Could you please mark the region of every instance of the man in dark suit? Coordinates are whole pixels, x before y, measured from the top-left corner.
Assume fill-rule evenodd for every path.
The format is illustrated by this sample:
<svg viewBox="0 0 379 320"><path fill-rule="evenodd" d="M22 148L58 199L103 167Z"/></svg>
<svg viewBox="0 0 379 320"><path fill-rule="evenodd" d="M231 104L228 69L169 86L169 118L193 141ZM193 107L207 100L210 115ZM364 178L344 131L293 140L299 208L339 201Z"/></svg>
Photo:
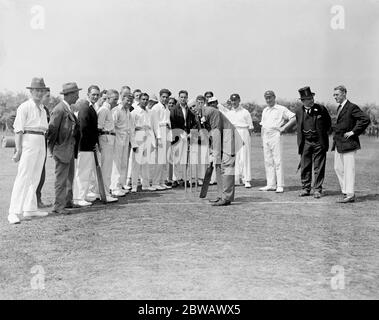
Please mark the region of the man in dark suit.
<svg viewBox="0 0 379 320"><path fill-rule="evenodd" d="M93 198L89 199L87 196L90 186L91 178L96 172L94 156L94 150L97 150L99 141L98 136L98 118L95 109L95 105L98 100L100 95L100 91L99 87L95 85L91 85L88 89L87 95L88 99L79 107L78 118L80 126L80 132L79 151L76 170L75 169L74 192L74 203L79 206L88 206L92 204L89 200L93 201Z"/></svg>
<svg viewBox="0 0 379 320"><path fill-rule="evenodd" d="M191 129L196 128L196 124L195 117L193 113L188 106L188 92L182 89L179 93L179 103L171 110L170 115L170 119L172 131L173 147L173 157L174 171L176 178L173 184L174 188L177 185L178 181L184 184L183 180L187 161L188 140Z"/></svg>
<svg viewBox="0 0 379 320"><path fill-rule="evenodd" d="M309 87L305 87L298 90L300 94L300 99L304 105L296 110L297 134L298 151L301 156L301 160L300 164L301 170L301 174L302 190L299 196L310 196L312 181L312 164L314 168L314 197L317 199L322 197L322 187L325 174L326 156L329 146L329 132L331 128L331 119L328 111L324 106L314 103L314 94Z"/></svg>
<svg viewBox="0 0 379 320"><path fill-rule="evenodd" d="M61 93L64 97L62 101L52 110L48 133L48 147L55 161L55 173L56 177L55 184L55 200L54 207L52 212L62 214L66 214L69 212L64 208L73 208L73 190L74 168L75 170L74 160L77 156L79 139L80 138L79 123L71 107L79 99L79 89L76 83L67 83L63 85L63 89Z"/></svg>
<svg viewBox="0 0 379 320"><path fill-rule="evenodd" d="M339 86L334 89L333 96L339 105L337 111L337 117L336 122L333 126L334 135L332 151L335 150L334 166L341 188L343 195L343 199L337 202L342 203L349 203L355 201L355 193L354 189L355 179L355 155L357 150L361 148L359 139L359 135L363 133L370 123L370 118L356 105L346 99L347 91L344 86Z"/></svg>
<svg viewBox="0 0 379 320"><path fill-rule="evenodd" d="M233 200L234 202L235 186L235 164L236 146L242 146L243 144L242 139L233 125L225 115L216 108L208 106L202 106L199 104L195 104L194 109L202 128L206 129L209 133L210 137L211 162L215 165L218 190L218 198L213 202L212 206L225 206L230 205ZM241 97L237 94L232 94L230 98L232 101L239 102ZM237 144L236 143L237 138L239 140Z"/></svg>
<svg viewBox="0 0 379 320"><path fill-rule="evenodd" d="M42 171L40 180L36 191L37 201L37 207L40 208L46 208L51 206L51 204L42 202L42 196L41 192L44 184L45 183L46 173L46 167L45 169L46 162L47 152L46 153L46 155L43 168ZM50 88L48 88L41 101L46 112L47 117L47 121L49 124L50 118L50 113L47 107L48 102L49 104L50 98ZM47 151L47 136L46 138L46 151Z"/></svg>

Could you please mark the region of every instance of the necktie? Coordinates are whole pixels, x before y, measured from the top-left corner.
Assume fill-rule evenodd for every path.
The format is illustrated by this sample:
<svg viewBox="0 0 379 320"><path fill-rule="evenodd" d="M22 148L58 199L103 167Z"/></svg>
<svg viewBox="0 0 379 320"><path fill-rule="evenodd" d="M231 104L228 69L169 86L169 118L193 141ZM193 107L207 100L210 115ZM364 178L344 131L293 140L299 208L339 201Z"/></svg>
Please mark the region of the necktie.
<svg viewBox="0 0 379 320"><path fill-rule="evenodd" d="M342 107L342 105L340 104L337 109L337 119L339 115Z"/></svg>

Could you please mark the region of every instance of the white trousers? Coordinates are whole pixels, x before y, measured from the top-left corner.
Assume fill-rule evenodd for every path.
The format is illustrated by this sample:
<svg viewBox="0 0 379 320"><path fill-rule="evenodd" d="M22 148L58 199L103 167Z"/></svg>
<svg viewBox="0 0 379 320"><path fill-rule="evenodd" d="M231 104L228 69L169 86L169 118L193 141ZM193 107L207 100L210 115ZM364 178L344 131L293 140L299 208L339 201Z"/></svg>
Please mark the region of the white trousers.
<svg viewBox="0 0 379 320"><path fill-rule="evenodd" d="M236 146L235 144L236 152L235 175L236 181L239 182L239 179L242 178L244 182L250 182L252 178L251 173L251 137L248 128L235 128L241 137L244 144L242 145L240 141L236 138Z"/></svg>
<svg viewBox="0 0 379 320"><path fill-rule="evenodd" d="M279 187L284 187L284 181L282 161L282 145L280 133L275 134L263 134L262 136L264 156L265 170L266 174L267 186L274 188Z"/></svg>
<svg viewBox="0 0 379 320"><path fill-rule="evenodd" d="M124 144L119 144L116 142L114 150L114 157L112 171L111 186L111 190L115 191L121 189L127 182L127 172L128 172L130 152L129 136Z"/></svg>
<svg viewBox="0 0 379 320"><path fill-rule="evenodd" d="M172 154L174 170L175 177L174 180L180 180L185 178L185 171L187 160L187 150L188 146L187 137L185 136L179 138L179 141L172 146Z"/></svg>
<svg viewBox="0 0 379 320"><path fill-rule="evenodd" d="M76 201L85 200L89 190L91 179L91 177L96 176L96 170L94 158L94 155L92 151L79 151L77 162L73 187L73 200Z"/></svg>
<svg viewBox="0 0 379 320"><path fill-rule="evenodd" d="M101 168L105 191L106 195L110 195L110 190L112 171L113 162L114 156L114 152L115 136L109 135L102 135L99 137L99 141L101 152Z"/></svg>
<svg viewBox="0 0 379 320"><path fill-rule="evenodd" d="M133 153L134 152L130 151L129 154L127 169L127 183L130 183L132 178L133 162ZM131 149L132 149L130 144L129 147Z"/></svg>
<svg viewBox="0 0 379 320"><path fill-rule="evenodd" d="M153 166L153 170L152 185L160 185L164 183L166 171L167 171L168 162L170 158L170 143L171 139L170 137L168 128L164 126L159 127L161 139L162 146L158 146L154 154L155 162Z"/></svg>
<svg viewBox="0 0 379 320"><path fill-rule="evenodd" d="M24 212L28 212L37 211L37 205L36 192L41 176L46 154L45 141L45 137L41 135L28 134L24 134L22 138L22 152L18 167L17 173L12 191L9 212L11 214L21 214Z"/></svg>
<svg viewBox="0 0 379 320"><path fill-rule="evenodd" d="M334 168L339 181L342 193L346 194L351 197L355 192L354 188L355 182L355 159L356 151L349 152L345 153L339 153L335 150L334 163Z"/></svg>
<svg viewBox="0 0 379 320"><path fill-rule="evenodd" d="M151 137L148 132L142 131L136 131L136 142L138 146L137 152L132 152L132 163L133 169L131 173L132 182L132 186L136 189L138 183L138 179L142 177L142 187L150 187L149 176L149 169L152 162L152 157L155 155L151 148L152 144Z"/></svg>

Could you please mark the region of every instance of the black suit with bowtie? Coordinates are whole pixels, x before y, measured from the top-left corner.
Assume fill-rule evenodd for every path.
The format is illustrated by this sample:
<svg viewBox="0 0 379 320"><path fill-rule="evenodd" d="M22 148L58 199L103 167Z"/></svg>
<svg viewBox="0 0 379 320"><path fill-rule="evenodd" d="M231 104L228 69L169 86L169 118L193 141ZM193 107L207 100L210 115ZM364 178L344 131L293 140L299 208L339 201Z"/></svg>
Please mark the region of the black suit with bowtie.
<svg viewBox="0 0 379 320"><path fill-rule="evenodd" d="M306 110L304 106L301 107L296 110L298 151L301 156L301 178L303 190L310 192L312 181L312 166L313 164L315 177L314 186L314 190L321 192L325 174L326 156L329 146L329 134L331 127L331 119L328 110L323 106L315 103L310 110Z"/></svg>

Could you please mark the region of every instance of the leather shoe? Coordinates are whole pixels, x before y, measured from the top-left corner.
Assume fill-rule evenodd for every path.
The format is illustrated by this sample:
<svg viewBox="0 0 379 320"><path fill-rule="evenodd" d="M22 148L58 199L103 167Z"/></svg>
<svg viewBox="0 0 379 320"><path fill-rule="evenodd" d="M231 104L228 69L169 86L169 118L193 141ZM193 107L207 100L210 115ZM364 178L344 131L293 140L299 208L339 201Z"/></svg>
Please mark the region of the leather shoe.
<svg viewBox="0 0 379 320"><path fill-rule="evenodd" d="M217 199L213 199L209 200L209 202L214 203L218 202L223 199L219 197L215 198Z"/></svg>
<svg viewBox="0 0 379 320"><path fill-rule="evenodd" d="M322 193L319 191L315 191L314 194L314 198L318 199L322 197Z"/></svg>
<svg viewBox="0 0 379 320"><path fill-rule="evenodd" d="M299 197L310 196L310 191L306 190L302 190L300 194L299 193Z"/></svg>
<svg viewBox="0 0 379 320"><path fill-rule="evenodd" d="M220 201L212 203L212 206L227 206L231 204L231 201L226 200L222 199Z"/></svg>
<svg viewBox="0 0 379 320"><path fill-rule="evenodd" d="M51 207L51 204L48 203L46 204L42 202L39 202L37 205L37 206L39 209L44 208Z"/></svg>
<svg viewBox="0 0 379 320"><path fill-rule="evenodd" d="M355 195L352 196L346 197L345 197L342 199L336 202L339 203L350 203L355 202Z"/></svg>
<svg viewBox="0 0 379 320"><path fill-rule="evenodd" d="M69 210L63 209L59 209L61 210L52 210L52 213L65 215L69 215L71 212Z"/></svg>

